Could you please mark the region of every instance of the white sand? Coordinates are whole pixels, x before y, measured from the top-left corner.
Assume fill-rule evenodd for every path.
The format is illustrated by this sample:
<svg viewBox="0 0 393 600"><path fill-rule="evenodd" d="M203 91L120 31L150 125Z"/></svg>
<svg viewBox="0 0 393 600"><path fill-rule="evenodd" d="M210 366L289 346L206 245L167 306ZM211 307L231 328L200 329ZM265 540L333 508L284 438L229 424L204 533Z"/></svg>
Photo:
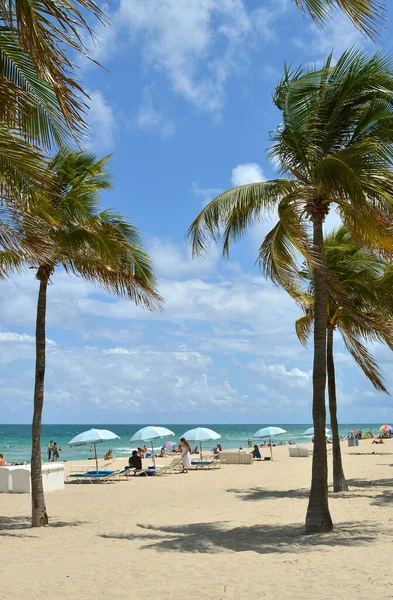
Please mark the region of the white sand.
<svg viewBox="0 0 393 600"><path fill-rule="evenodd" d="M0 598L56 600L110 598L141 600L181 599L190 600L251 600L259 598L296 599L393 598L392 552L393 532L393 439L380 446L372 445L370 440L362 440L359 448L349 448L343 443L345 473L352 486L348 494L330 496L330 508L336 526L333 535L302 536L312 458L289 458L287 447L275 448L275 462L256 462L251 465L222 466L221 470L154 477L133 478L129 481L103 485L68 485L63 491L47 493L47 505L52 527L37 529L29 528L30 496L0 494L0 543L2 567L0 585ZM123 458L116 463L121 466L126 462Z"/></svg>

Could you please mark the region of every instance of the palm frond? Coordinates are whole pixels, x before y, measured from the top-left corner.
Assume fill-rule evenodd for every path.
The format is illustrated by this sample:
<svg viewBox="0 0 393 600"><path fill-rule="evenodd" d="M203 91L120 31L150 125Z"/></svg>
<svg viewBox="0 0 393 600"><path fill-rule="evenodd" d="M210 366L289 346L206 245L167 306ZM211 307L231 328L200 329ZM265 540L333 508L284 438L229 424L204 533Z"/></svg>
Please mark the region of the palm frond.
<svg viewBox="0 0 393 600"><path fill-rule="evenodd" d="M51 176L46 169L45 158L41 150L29 143L23 140L17 131L10 130L0 124L0 196L2 201L19 203L47 188L51 180Z"/></svg>
<svg viewBox="0 0 393 600"><path fill-rule="evenodd" d="M312 332L313 328L313 317L310 315L304 315L298 318L295 323L295 326L297 337L304 347L307 347L307 342Z"/></svg>
<svg viewBox="0 0 393 600"><path fill-rule="evenodd" d="M311 17L320 27L331 18L332 12L335 8L341 9L349 18L355 26L366 35L375 41L384 21L386 7L385 3L379 0L295 0L297 5L302 12L308 13Z"/></svg>
<svg viewBox="0 0 393 600"><path fill-rule="evenodd" d="M60 2L53 0L0 0L0 19L7 28L11 29L17 33L20 46L30 59L39 78L50 85L56 95L66 122L73 134L78 137L83 131L85 126L83 116L85 105L81 98L85 94L74 75L74 64L70 56L70 51L86 54L84 36L87 32L89 36L93 36L93 31L88 23L88 15L92 14L103 23L108 23L106 16L96 3L91 0L64 0Z"/></svg>
<svg viewBox="0 0 393 600"><path fill-rule="evenodd" d="M361 342L357 336L346 330L342 335L344 343L348 351L370 381L377 390L388 393L381 373L377 364L365 346Z"/></svg>
<svg viewBox="0 0 393 600"><path fill-rule="evenodd" d="M29 57L20 45L17 33L13 30L5 27L0 27L0 94L2 109L1 122L11 129L19 128L26 140L50 148L53 144L60 145L66 142L69 136L66 121L60 107L57 96L50 84L40 78Z"/></svg>
<svg viewBox="0 0 393 600"><path fill-rule="evenodd" d="M109 172L107 166L108 157L98 160L93 154L63 149L54 158L48 168L54 182L50 192L43 193L37 202L23 207L21 213L13 207L19 231L20 247L25 262L33 261L34 266L45 264L53 271L57 265L62 265L67 272L80 276L106 291L116 294L150 310L162 310L163 300L157 290L157 283L150 258L144 249L138 229L118 214L108 210L100 211L99 191L110 188Z"/></svg>
<svg viewBox="0 0 393 600"><path fill-rule="evenodd" d="M272 211L278 204L281 199L297 187L296 182L286 179L279 179L266 182L249 184L237 187L221 194L214 199L201 211L188 230L186 237L190 240L194 256L204 255L210 243L219 241L223 237L223 250L224 256L228 256L231 241L237 241L244 235L249 227L259 221L263 216L263 211Z"/></svg>

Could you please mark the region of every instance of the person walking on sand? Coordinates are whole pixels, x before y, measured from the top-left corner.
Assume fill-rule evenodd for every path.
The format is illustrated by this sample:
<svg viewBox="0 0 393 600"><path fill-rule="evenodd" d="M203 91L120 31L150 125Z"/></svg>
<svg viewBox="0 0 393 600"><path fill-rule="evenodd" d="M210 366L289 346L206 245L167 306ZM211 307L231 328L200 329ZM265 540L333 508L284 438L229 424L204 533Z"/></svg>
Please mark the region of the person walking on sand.
<svg viewBox="0 0 393 600"><path fill-rule="evenodd" d="M51 460L53 445L53 440L50 440L47 447L48 458L48 462L52 461Z"/></svg>
<svg viewBox="0 0 393 600"><path fill-rule="evenodd" d="M188 473L188 471L191 466L191 448L189 444L185 439L186 438L181 438L180 443L181 441L182 463L183 469L182 473Z"/></svg>

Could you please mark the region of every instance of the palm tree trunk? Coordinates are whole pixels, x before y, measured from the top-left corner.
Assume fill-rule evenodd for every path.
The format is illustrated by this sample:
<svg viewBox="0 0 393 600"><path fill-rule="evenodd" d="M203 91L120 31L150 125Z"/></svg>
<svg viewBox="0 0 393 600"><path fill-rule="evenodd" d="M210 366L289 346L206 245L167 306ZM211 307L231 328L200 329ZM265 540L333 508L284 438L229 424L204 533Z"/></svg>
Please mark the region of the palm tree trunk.
<svg viewBox="0 0 393 600"><path fill-rule="evenodd" d="M43 489L41 461L41 438L42 414L44 399L44 389L46 342L46 301L47 289L51 268L40 266L37 273L37 278L40 282L37 308L36 329L36 362L35 375L34 408L32 427L31 481L32 493L32 527L38 527L48 525L48 520Z"/></svg>
<svg viewBox="0 0 393 600"><path fill-rule="evenodd" d="M313 376L313 411L314 439L314 448L312 466L312 478L310 495L305 524L305 532L309 534L327 532L333 529L328 503L328 481L326 441L325 431L326 423L325 390L326 386L326 334L327 312L327 286L326 275L323 268L316 266L314 276L315 293L314 318L314 353ZM324 216L321 212L317 212L312 215L313 227L313 249L317 260L322 266L325 262L323 240L323 222Z"/></svg>
<svg viewBox="0 0 393 600"><path fill-rule="evenodd" d="M334 328L329 325L327 333L327 365L328 387L329 403L330 419L333 442L333 488L334 492L339 492L348 491L348 487L345 478L343 470L341 452L338 424L337 415L336 386L335 377L335 370L333 348Z"/></svg>

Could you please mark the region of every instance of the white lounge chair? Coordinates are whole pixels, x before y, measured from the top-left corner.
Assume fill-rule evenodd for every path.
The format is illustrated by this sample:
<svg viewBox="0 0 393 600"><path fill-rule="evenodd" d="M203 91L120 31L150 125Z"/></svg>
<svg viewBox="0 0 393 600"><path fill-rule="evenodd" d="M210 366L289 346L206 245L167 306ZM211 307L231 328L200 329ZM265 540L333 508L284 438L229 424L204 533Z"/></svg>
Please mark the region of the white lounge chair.
<svg viewBox="0 0 393 600"><path fill-rule="evenodd" d="M156 469L150 469L150 471L154 471L156 476L157 475L163 475L178 471L180 470L181 466L182 457L178 456L173 459L170 464L164 465L156 465Z"/></svg>

